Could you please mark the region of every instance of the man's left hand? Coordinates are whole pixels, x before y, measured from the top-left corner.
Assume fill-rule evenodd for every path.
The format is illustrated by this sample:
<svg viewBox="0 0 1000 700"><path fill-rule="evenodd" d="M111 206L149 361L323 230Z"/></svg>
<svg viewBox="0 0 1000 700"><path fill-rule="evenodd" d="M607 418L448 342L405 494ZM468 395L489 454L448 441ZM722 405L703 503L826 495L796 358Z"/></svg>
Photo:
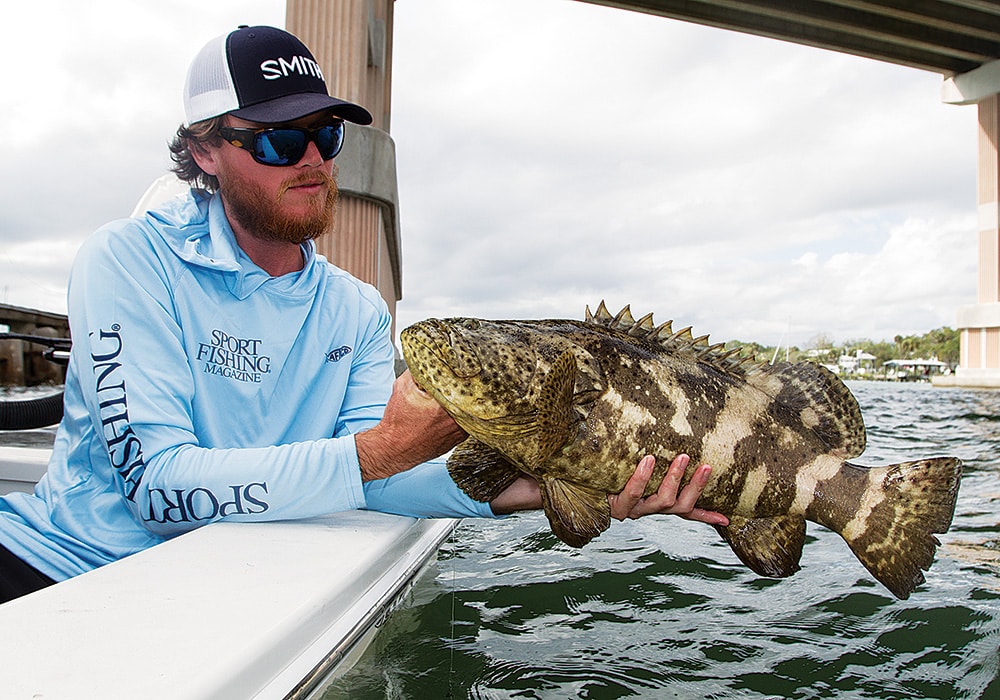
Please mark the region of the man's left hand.
<svg viewBox="0 0 1000 700"><path fill-rule="evenodd" d="M720 513L699 508L695 506L708 482L712 467L701 464L695 471L690 481L681 489L680 484L690 460L687 454L679 454L673 460L658 490L645 498L643 493L655 466L655 458L647 455L640 462L622 491L608 496L612 516L618 520L631 519L653 514L672 514L690 520L724 526L729 524L728 518Z"/></svg>

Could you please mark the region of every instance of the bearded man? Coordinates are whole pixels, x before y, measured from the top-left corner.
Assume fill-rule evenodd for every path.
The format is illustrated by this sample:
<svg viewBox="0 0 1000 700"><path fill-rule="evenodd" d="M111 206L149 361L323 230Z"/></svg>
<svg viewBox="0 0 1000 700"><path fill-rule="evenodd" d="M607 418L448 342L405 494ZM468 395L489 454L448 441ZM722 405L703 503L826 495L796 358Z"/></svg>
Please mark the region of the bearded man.
<svg viewBox="0 0 1000 700"><path fill-rule="evenodd" d="M171 145L175 174L193 186L187 194L135 218L113 222L100 229L81 247L70 277L68 303L73 346L65 388L65 407L47 472L33 493L0 497L0 602L96 568L213 521L292 520L361 507L419 517L489 517L541 506L537 482L523 476L490 504L472 501L452 481L439 457L465 438L462 429L405 373L395 381L390 313L376 290L316 255L313 240L332 229L337 196L334 162L345 137L344 120L368 125L373 119L364 107L330 96L314 56L295 36L271 27L242 27L208 43L190 66L184 97L186 119ZM653 462L646 457L623 492L610 498L617 519L662 511L724 525L725 517L693 508L708 477L704 466L685 489L677 489L687 461L678 457L658 493L641 499Z"/></svg>

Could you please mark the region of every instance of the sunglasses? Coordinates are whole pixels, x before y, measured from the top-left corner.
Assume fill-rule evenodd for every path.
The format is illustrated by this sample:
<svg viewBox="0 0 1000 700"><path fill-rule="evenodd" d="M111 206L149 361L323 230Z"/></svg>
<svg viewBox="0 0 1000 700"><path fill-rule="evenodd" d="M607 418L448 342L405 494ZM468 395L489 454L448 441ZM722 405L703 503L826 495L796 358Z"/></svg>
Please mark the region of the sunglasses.
<svg viewBox="0 0 1000 700"><path fill-rule="evenodd" d="M311 129L292 127L253 129L221 127L218 132L230 144L250 152L255 161L264 165L275 166L285 166L294 165L302 159L310 142L315 143L323 160L333 159L343 147L345 129L343 120L338 122Z"/></svg>

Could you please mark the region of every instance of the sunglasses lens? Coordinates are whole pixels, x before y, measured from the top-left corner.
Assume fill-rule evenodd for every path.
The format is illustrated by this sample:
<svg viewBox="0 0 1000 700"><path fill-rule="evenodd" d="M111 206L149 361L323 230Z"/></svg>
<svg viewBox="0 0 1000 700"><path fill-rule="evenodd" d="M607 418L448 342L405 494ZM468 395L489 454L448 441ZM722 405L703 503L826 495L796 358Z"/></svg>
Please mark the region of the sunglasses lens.
<svg viewBox="0 0 1000 700"><path fill-rule="evenodd" d="M304 131L295 129L272 129L259 132L255 135L254 149L253 153L257 161L268 165L285 165L297 163L303 156L308 143L307 135Z"/></svg>
<svg viewBox="0 0 1000 700"><path fill-rule="evenodd" d="M317 130L315 134L315 141L319 151L323 159L328 160L334 158L340 151L343 145L345 131L343 122L336 125L331 125L325 126Z"/></svg>

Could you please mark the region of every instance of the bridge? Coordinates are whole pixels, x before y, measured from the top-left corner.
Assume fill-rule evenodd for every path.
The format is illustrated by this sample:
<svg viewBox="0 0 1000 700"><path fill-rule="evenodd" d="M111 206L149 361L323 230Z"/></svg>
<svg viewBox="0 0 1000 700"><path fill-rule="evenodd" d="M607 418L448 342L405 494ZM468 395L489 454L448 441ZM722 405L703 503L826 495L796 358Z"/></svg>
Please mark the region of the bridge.
<svg viewBox="0 0 1000 700"><path fill-rule="evenodd" d="M0 386L30 386L46 383L58 384L64 382L65 374L63 365L54 363L45 357L46 345L21 339L5 339L0 334ZM70 338L67 316L4 304L0 304L0 330L5 335L35 336L42 338Z"/></svg>
<svg viewBox="0 0 1000 700"><path fill-rule="evenodd" d="M990 0L578 0L597 4L817 47L938 73L942 76L942 101L958 105L977 105L979 115L978 192L979 281L977 299L956 312L962 347L960 368L949 382L966 386L1000 386L1000 116L1000 3ZM393 311L401 292L401 263L396 192L394 147L389 136L393 0L286 0L286 27L313 49L334 94L366 105L376 118L372 127L358 127L364 138L350 137L339 162L343 193L337 237L323 239L321 252L340 266L378 287ZM349 151L355 142L361 150Z"/></svg>
<svg viewBox="0 0 1000 700"><path fill-rule="evenodd" d="M635 11L857 55L941 74L943 102L961 105L977 105L979 115L978 210L979 277L977 299L956 312L962 347L960 368L950 381L959 385L1000 386L1000 120L1000 3L990 0L578 0ZM319 240L319 252L357 277L378 287L393 313L402 293L402 264L394 145L389 135L394 0L286 0L286 27L313 49L332 93L366 106L375 118L371 127L349 125L352 133L338 159L341 199L338 214L338 235ZM33 349L23 359L3 341L0 345L0 384L21 373L32 382L36 373ZM0 323L22 323L65 333L69 330L41 314L34 320L0 317Z"/></svg>

